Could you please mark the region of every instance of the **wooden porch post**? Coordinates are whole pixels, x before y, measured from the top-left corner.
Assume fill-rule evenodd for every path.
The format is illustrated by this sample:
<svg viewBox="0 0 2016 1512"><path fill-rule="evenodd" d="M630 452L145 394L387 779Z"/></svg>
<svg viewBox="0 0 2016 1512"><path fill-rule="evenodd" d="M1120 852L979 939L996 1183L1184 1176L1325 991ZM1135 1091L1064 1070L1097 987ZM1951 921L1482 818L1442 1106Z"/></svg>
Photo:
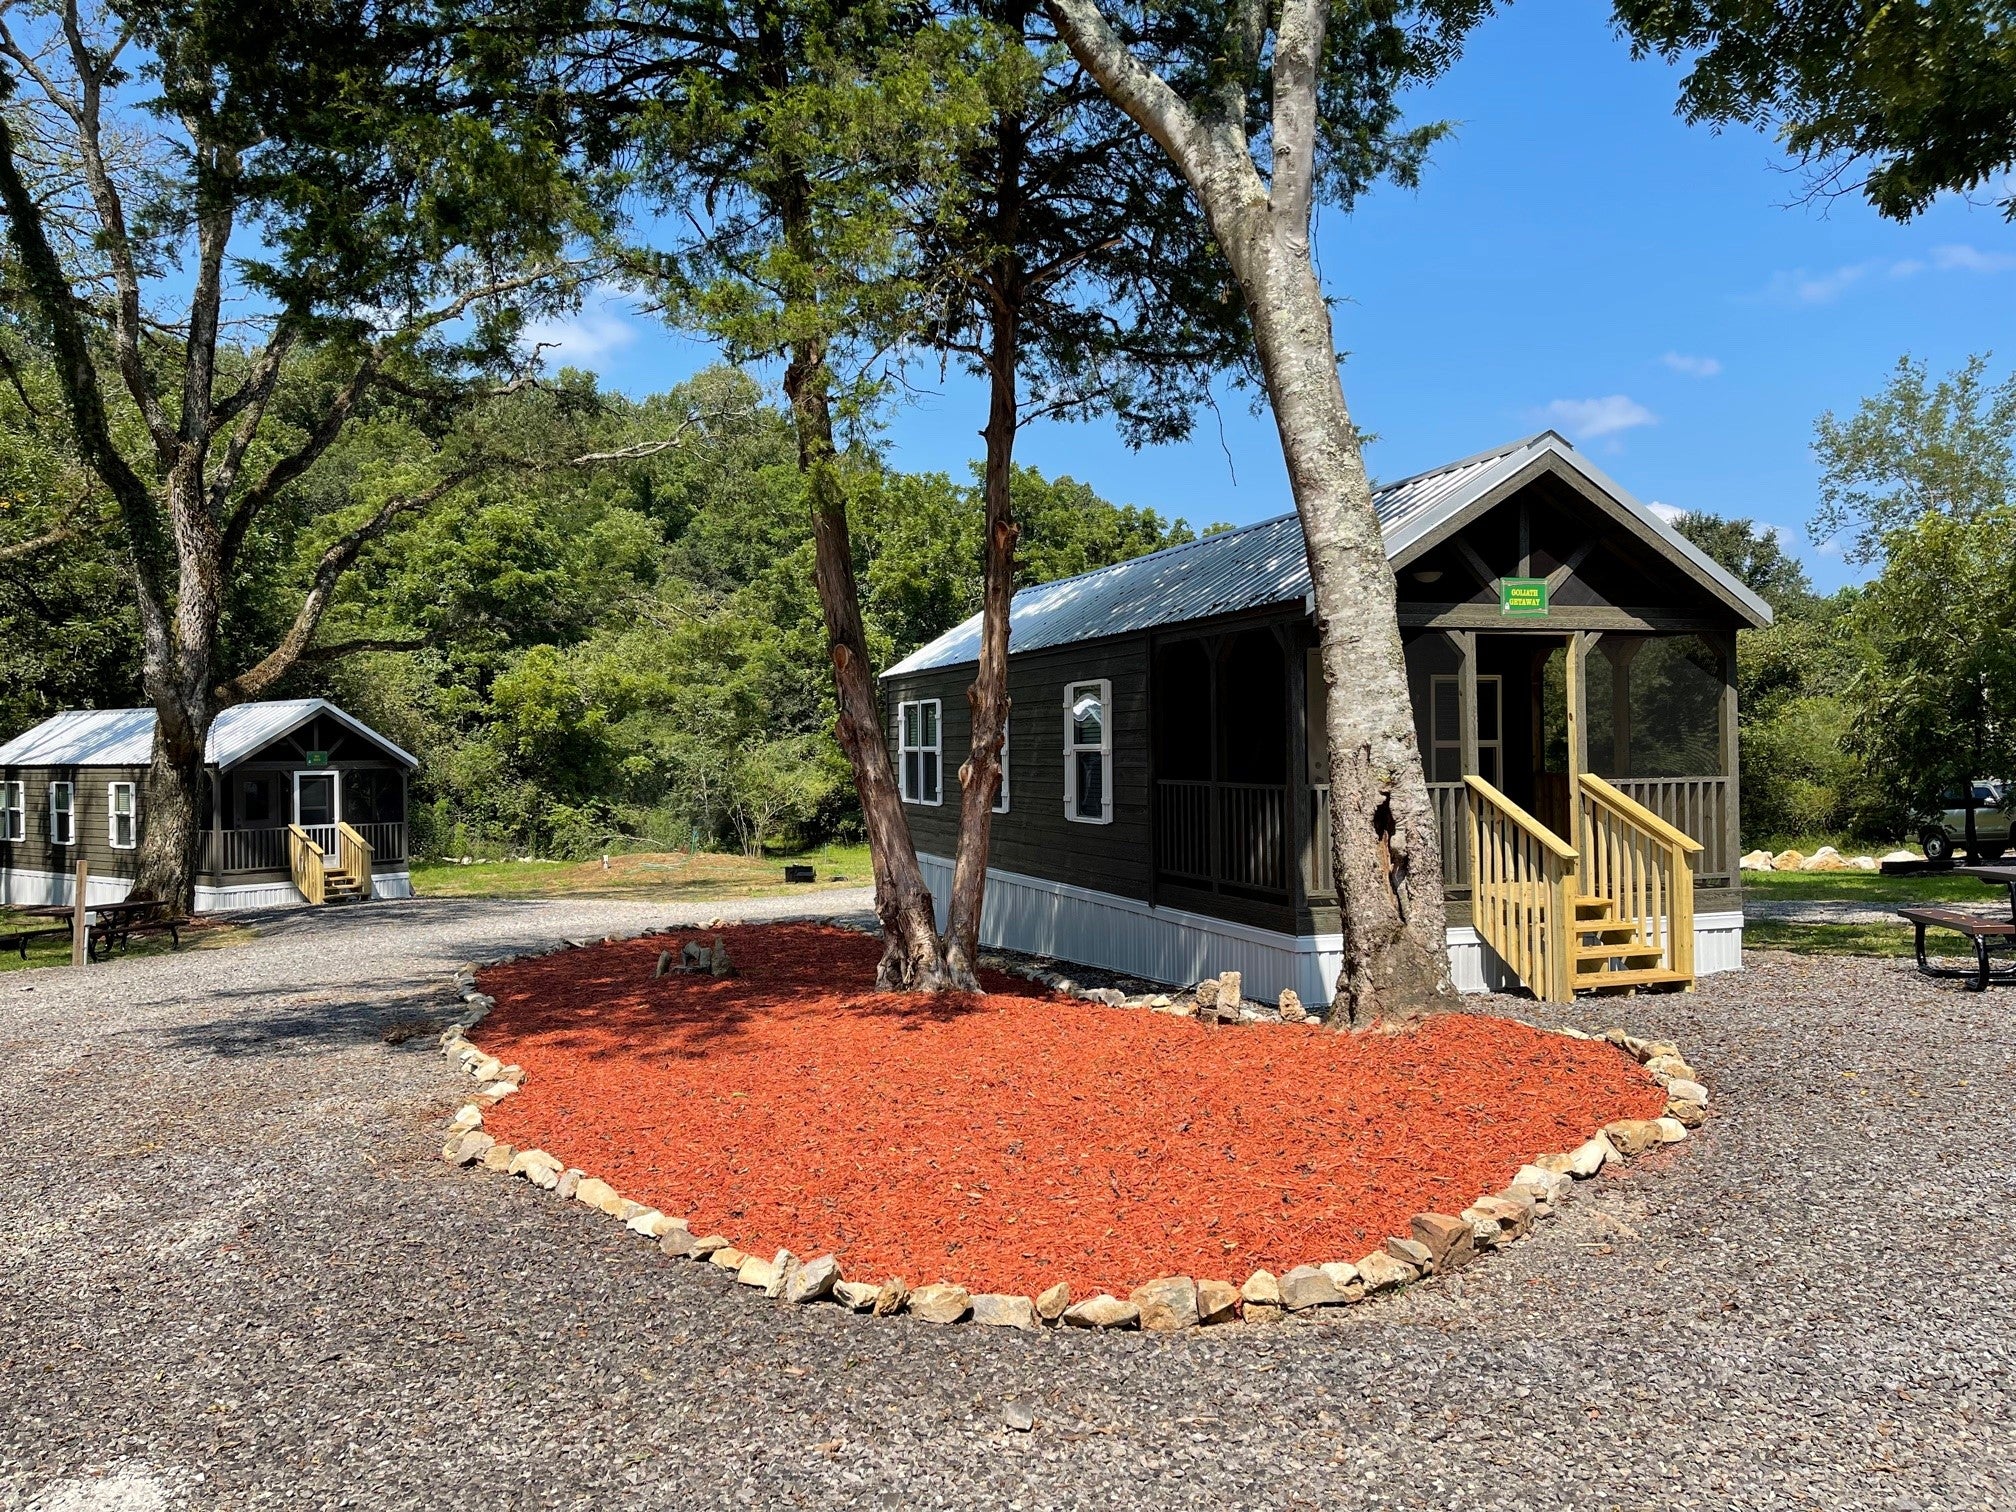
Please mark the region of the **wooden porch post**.
<svg viewBox="0 0 2016 1512"><path fill-rule="evenodd" d="M1630 761L1631 724L1629 675L1631 665L1645 643L1641 640L1614 636L1605 636L1605 649L1611 668L1613 718L1613 766L1617 777L1626 778L1632 776Z"/></svg>
<svg viewBox="0 0 2016 1512"><path fill-rule="evenodd" d="M1591 636L1583 632L1572 632L1567 639L1565 662L1565 706L1567 761L1567 785L1564 839L1579 850L1584 846L1580 822L1581 799L1580 778L1588 766L1586 702L1586 653Z"/></svg>
<svg viewBox="0 0 2016 1512"><path fill-rule="evenodd" d="M1458 691L1459 695L1460 777L1482 776L1480 768L1478 714L1478 637L1475 631L1451 631L1449 636L1459 656ZM1444 876L1445 896L1452 887L1471 888L1471 851L1470 792L1466 785L1458 794L1454 808L1455 836L1444 838L1444 855L1454 858L1455 876ZM1496 777L1501 784L1505 774L1500 770Z"/></svg>
<svg viewBox="0 0 2016 1512"><path fill-rule="evenodd" d="M221 886L224 861L221 837L222 829L223 784L221 771L213 769L210 773L212 805L212 822L208 864L205 869L213 871L216 882Z"/></svg>

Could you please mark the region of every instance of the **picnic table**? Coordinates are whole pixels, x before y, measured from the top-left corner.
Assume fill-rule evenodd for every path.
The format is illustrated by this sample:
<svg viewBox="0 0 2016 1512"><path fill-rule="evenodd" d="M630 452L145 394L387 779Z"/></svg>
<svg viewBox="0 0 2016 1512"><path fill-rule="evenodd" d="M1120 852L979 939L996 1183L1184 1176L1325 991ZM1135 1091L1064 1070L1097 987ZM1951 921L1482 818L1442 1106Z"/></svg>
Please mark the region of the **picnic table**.
<svg viewBox="0 0 2016 1512"><path fill-rule="evenodd" d="M2016 864L1954 866L1954 875L1965 875L2008 890L2010 905L2007 917L1951 908L1928 907L1899 909L1900 915L1915 926L1916 967L1923 975L1969 978L1973 990L1985 990L1992 980L2016 980L2016 958L2000 966L1992 964L1991 956L1998 952L2016 953ZM1973 947L1975 963L1972 969L1935 967L1928 962L1924 945L1927 927L1947 928L1965 936Z"/></svg>
<svg viewBox="0 0 2016 1512"><path fill-rule="evenodd" d="M182 921L160 900L140 899L86 905L86 912L93 917L88 927L87 956L93 960L108 958L112 949L126 946L134 934L169 933L172 948L179 948L179 929ZM31 917L44 917L68 921L75 917L72 904L33 905L17 911ZM62 928L32 932L33 937L68 932ZM24 932L19 946L25 959L26 941L31 932Z"/></svg>

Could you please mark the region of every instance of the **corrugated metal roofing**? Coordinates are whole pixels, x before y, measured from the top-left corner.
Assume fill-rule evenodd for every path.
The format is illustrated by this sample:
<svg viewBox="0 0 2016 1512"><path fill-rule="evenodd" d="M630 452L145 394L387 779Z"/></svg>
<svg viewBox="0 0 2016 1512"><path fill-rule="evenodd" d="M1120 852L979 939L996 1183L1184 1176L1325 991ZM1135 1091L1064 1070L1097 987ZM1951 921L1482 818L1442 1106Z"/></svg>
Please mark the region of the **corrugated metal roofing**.
<svg viewBox="0 0 2016 1512"><path fill-rule="evenodd" d="M0 746L0 766L146 766L150 759L157 712L148 708L62 711ZM226 709L213 722L206 748L206 762L227 768L319 715L328 715L380 745L410 766L419 765L414 757L328 701L319 698L246 703Z"/></svg>
<svg viewBox="0 0 2016 1512"><path fill-rule="evenodd" d="M1289 514L1016 593L1011 612L1011 649L1023 652L1296 601L1311 591L1300 518ZM1771 612L1757 597L1589 463L1558 433L1547 431L1378 488L1373 499L1390 559L1536 461L1549 456L1572 468L1646 524L1672 550L1706 571L1763 624ZM887 676L974 661L978 654L981 617L976 615L889 668Z"/></svg>

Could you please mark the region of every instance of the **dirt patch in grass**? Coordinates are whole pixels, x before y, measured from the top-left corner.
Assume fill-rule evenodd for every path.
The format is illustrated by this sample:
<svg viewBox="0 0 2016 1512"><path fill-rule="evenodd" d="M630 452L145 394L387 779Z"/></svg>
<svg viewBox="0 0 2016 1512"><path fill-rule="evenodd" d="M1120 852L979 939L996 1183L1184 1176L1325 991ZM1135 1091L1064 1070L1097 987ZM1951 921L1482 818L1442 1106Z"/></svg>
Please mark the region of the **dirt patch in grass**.
<svg viewBox="0 0 2016 1512"><path fill-rule="evenodd" d="M477 1034L485 1050L527 1069L524 1090L489 1112L486 1131L521 1147L537 1146L752 1252L836 1253L854 1278L954 1279L974 1288L1032 1293L1062 1278L1081 1294L1172 1273L1241 1278L1254 1268L1359 1257L1424 1210L1457 1211L1538 1154L1570 1148L1611 1118L1657 1116L1665 1094L1634 1061L1603 1042L1578 1041L1490 1017L1446 1014L1402 1035L1343 1036L1314 1026L1218 1026L1050 995L1014 978L986 978L986 996L914 998L872 992L879 943L852 931L780 924L724 930L739 977L651 976L668 936L579 950L484 972L481 985L498 1003Z"/></svg>

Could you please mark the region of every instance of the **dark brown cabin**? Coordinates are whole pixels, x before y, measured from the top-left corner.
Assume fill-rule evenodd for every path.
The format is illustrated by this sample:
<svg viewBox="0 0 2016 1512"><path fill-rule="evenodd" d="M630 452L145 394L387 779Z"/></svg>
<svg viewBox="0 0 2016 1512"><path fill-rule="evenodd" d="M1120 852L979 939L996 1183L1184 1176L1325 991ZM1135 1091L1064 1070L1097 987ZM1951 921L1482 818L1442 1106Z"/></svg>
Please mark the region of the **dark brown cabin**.
<svg viewBox="0 0 2016 1512"><path fill-rule="evenodd" d="M1519 984L1554 1000L1591 987L1679 985L1741 964L1735 635L1771 618L1758 598L1550 432L1381 488L1375 497L1394 571L1419 739L1439 818L1456 979L1471 991ZM1308 1003L1328 1002L1342 948L1329 864L1324 702L1300 524L1292 514L1017 594L1012 622L1007 780L994 825L985 931L987 942L1176 983L1238 968L1255 997L1293 987ZM891 740L913 835L942 907L949 882L978 616L884 674Z"/></svg>

